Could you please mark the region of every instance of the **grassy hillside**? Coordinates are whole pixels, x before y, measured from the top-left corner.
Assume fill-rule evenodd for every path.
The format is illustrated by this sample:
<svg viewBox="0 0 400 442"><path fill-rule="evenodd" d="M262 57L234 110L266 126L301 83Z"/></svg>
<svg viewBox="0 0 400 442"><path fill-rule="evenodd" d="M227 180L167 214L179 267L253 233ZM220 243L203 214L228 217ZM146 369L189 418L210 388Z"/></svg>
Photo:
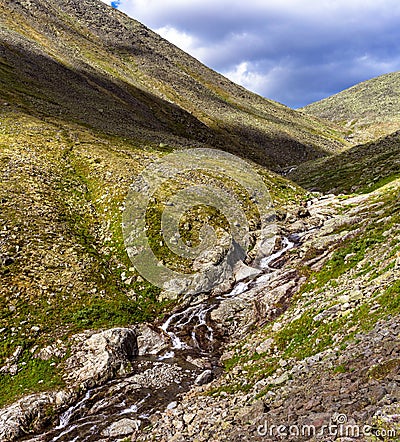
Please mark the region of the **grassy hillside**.
<svg viewBox="0 0 400 442"><path fill-rule="evenodd" d="M36 365L35 352L60 340L67 344L70 334L89 328L109 327L153 320L171 307L171 303L159 302L160 291L142 279L132 267L124 248L121 227L122 208L130 185L137 174L147 165L167 152L162 148L155 149L150 145L136 144L123 138L99 133L85 127L55 119L40 119L22 112L18 107L2 105L0 109L0 264L0 328L2 336L0 343L0 368L20 346L23 352L18 365L19 375L1 374L0 405L24 393L53 387L58 371L57 366L51 366L53 360ZM298 204L307 195L303 190L277 175L259 168L278 209L285 204Z"/></svg>
<svg viewBox="0 0 400 442"><path fill-rule="evenodd" d="M308 189L326 192L343 193L364 193L372 191L393 180L400 177L400 130L388 136L372 142L354 147L339 154L318 160L304 163L291 170L288 177Z"/></svg>
<svg viewBox="0 0 400 442"><path fill-rule="evenodd" d="M347 132L347 138L355 144L382 137L400 129L400 72L394 72L377 77L358 84L337 94L307 106L302 109L305 113L336 122L342 124Z"/></svg>
<svg viewBox="0 0 400 442"><path fill-rule="evenodd" d="M286 164L285 156L299 160L324 154L326 150L335 150L339 144L330 138L331 129L314 118L302 119L297 113L246 91L206 68L133 20L97 1L27 2L5 2L0 0L1 13L0 80L0 320L0 367L13 365L13 354L21 352L14 376L6 371L0 374L0 406L25 393L51 388L59 382L58 360L39 361L33 357L42 348L61 341L68 345L68 337L79 330L154 320L172 305L158 300L159 290L146 282L134 271L125 251L121 229L121 218L124 201L134 177L151 162L177 148L196 147L217 147L235 152L263 163ZM278 207L288 203L297 204L305 197L306 191L259 165L260 171Z"/></svg>
<svg viewBox="0 0 400 442"><path fill-rule="evenodd" d="M64 0L57 2L38 0L23 2L1 0L1 50L0 54L1 92L3 99L20 105L25 109L88 125L101 131L156 145L160 142L178 147L198 146L203 143L235 153L277 170L281 166L300 162L343 149L343 140L339 131L311 116L304 116L284 106L251 93L209 69L134 20L96 0Z"/></svg>

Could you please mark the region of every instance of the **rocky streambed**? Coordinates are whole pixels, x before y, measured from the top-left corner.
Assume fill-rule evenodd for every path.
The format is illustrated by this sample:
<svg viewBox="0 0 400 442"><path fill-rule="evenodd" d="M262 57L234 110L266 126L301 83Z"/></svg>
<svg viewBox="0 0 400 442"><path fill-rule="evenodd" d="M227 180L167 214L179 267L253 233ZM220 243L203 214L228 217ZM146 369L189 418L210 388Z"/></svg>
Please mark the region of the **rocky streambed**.
<svg viewBox="0 0 400 442"><path fill-rule="evenodd" d="M67 390L34 395L22 399L0 413L0 440L53 441L87 441L110 440L135 433L150 423L149 417L158 411L174 407L176 398L194 385L202 385L217 377L221 370L219 360L227 334L221 327L221 323L213 318L213 312L249 290L262 286L274 271L273 263L281 258L295 244L286 237L278 243L280 248L262 262L262 271L236 283L227 293L211 296L204 295L188 301L186 306L174 312L162 323L155 325L142 325L135 329L124 328L107 330L99 333L87 332L74 336L72 355L66 362L66 383L72 387ZM58 419L46 425L49 418L44 410L50 408L59 413ZM43 428L34 436L26 436L36 428Z"/></svg>
<svg viewBox="0 0 400 442"><path fill-rule="evenodd" d="M99 334L94 334L85 341L81 341L71 361L66 363L71 372L68 378L83 386L90 387L90 383L95 383L95 376L109 364L118 366L112 361L101 363L99 355L93 354L94 367L89 368L85 361L95 349L99 342L105 342L105 351L113 346L121 353L116 359L120 359L119 376L93 388L89 388L83 396L60 414L55 424L50 425L40 434L22 439L28 441L88 441L113 440L137 433L150 423L149 418L158 411L175 408L178 395L189 390L192 386L205 384L216 378L221 370L219 360L224 342L226 337L218 322L212 319L212 312L246 291L264 283L267 275L273 273L273 263L286 253L295 243L284 237L280 244L280 249L263 261L261 273L256 277L237 282L229 292L215 296L204 296L191 301L186 307L171 314L163 323L153 326L143 325L135 331L128 329L115 329ZM96 370L89 379L87 374L92 368ZM117 340L116 335L125 336L127 340ZM124 370L129 372L122 376Z"/></svg>
<svg viewBox="0 0 400 442"><path fill-rule="evenodd" d="M188 301L159 324L143 325L134 329L127 328L107 330L103 332L87 332L75 336L71 356L66 363L65 370L68 389L57 392L51 392L27 397L0 412L0 440L53 441L94 441L123 440L126 436L142 438L143 430L150 424L154 424L163 412L179 407L180 398L193 387L206 384L217 378L221 370L221 357L227 343L241 339L255 325L273 320L284 312L304 279L288 262L293 261L290 249L296 248L296 259L301 259L311 247L328 251L315 257L311 256L308 263L312 268L318 268L326 258L331 245L347 235L346 231L334 234L344 217L334 217L338 200L332 196L315 200L309 208L288 219L278 240L275 252L262 262L262 271L239 280L225 293L214 295L202 295ZM59 417L55 419L48 415L49 408Z"/></svg>

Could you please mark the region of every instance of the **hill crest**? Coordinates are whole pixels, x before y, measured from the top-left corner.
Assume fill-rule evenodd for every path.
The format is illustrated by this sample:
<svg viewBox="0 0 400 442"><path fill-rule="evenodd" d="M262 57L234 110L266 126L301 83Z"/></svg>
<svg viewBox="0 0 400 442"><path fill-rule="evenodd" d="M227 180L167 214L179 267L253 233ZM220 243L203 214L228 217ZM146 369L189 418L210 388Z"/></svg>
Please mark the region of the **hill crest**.
<svg viewBox="0 0 400 442"><path fill-rule="evenodd" d="M355 144L377 139L400 129L400 71L382 75L360 83L334 95L300 109L306 113L343 125L347 133L347 139Z"/></svg>

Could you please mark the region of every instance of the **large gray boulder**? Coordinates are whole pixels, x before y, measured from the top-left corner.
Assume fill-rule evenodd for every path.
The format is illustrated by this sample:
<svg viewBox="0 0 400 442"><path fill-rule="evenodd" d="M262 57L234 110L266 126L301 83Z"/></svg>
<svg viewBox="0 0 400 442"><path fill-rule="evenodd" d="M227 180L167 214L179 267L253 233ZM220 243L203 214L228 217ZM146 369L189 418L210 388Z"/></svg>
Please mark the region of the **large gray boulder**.
<svg viewBox="0 0 400 442"><path fill-rule="evenodd" d="M30 395L22 398L15 403L0 410L0 442L12 442L26 434L25 429L39 430L47 418L47 412L50 408L53 412L57 412L76 401L78 397L78 393L101 384L127 369L131 360L138 354L138 348L135 330L128 328L115 328L109 330L98 332L91 331L78 334L72 337L73 344L71 350L72 355L65 361L64 378L67 386L63 390Z"/></svg>
<svg viewBox="0 0 400 442"><path fill-rule="evenodd" d="M97 333L82 333L74 337L75 343L72 349L72 356L66 361L65 368L66 373L65 378L67 384L86 389L102 383L110 379L118 373L123 373L127 368L129 363L138 353L137 337L135 331L129 328L116 328Z"/></svg>

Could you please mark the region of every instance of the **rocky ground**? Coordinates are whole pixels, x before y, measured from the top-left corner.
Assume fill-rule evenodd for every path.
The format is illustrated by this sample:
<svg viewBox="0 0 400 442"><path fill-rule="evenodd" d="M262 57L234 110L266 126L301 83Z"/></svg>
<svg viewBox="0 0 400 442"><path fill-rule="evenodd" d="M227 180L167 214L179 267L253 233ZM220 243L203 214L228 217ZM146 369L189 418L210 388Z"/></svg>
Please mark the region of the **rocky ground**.
<svg viewBox="0 0 400 442"><path fill-rule="evenodd" d="M225 373L207 386L196 387L182 398L171 408L152 417L153 427L133 440L191 441L256 440L397 440L399 433L400 368L399 339L399 285L400 259L398 251L399 226L395 221L396 212L391 210L389 201L383 199L392 191L398 196L399 182L383 192L346 199L330 196L313 201L302 218L291 217L285 225L287 232L303 232L298 245L277 264L282 267L264 287L253 289L226 303L213 313L213 317L234 339L221 359L225 365ZM350 265L346 266L356 255L348 249L342 262L347 268L339 270L335 264L341 246L359 241L369 222L367 215L378 208L381 224L385 222L387 230L383 229L385 241L372 244ZM315 427L315 435L307 433L307 425ZM318 281L316 270L328 276ZM383 212L389 208L390 216L382 218ZM287 426L278 433L278 425Z"/></svg>
<svg viewBox="0 0 400 442"><path fill-rule="evenodd" d="M215 379L205 371L201 380L185 394L179 394L149 417L151 426L143 428L133 419L120 419L102 432L102 440L121 440L129 436L134 440L190 441L257 440L396 440L393 432L399 432L400 367L399 324L399 287L400 257L398 249L399 230L397 200L400 185L397 181L374 193L352 197L329 195L317 195L302 206L280 213L280 233L295 245L272 264L276 271L249 284L249 289L234 297L222 300L211 316L227 344L221 359L224 373ZM116 375L129 372L129 362L138 354L158 354L169 349L168 337L153 327L142 326L139 335L131 329L116 329L99 333L89 332L76 335L70 356L64 365L66 387L59 391L30 396L3 410L0 415L1 440L10 440L18 436L16 429L39 428L47 420L49 407L55 412L64 409L88 388L101 384ZM181 382L181 368L158 363L150 368L145 366L131 380L112 391L119 402L131 388L153 388ZM49 358L66 350L61 344L38 350L38 357ZM305 431L304 437L296 431ZM337 430L343 433L329 434Z"/></svg>
<svg viewBox="0 0 400 442"><path fill-rule="evenodd" d="M210 388L215 389L226 384L230 378L216 381L210 386L196 387L173 408L153 417L154 427L149 435L141 436L135 440L189 441L210 441L321 440L374 440L373 431L399 431L399 353L398 338L400 327L397 321L392 320L377 324L372 331L364 335L355 335L358 342L348 345L345 354L337 349L329 349L290 365L288 370L284 359L274 375L261 379L245 395L222 390L217 394L210 394ZM231 376L237 382L246 382L248 367L236 366ZM336 430L337 436L356 435L350 427L358 425L362 437L334 438ZM301 432L307 426L314 426L316 437L311 437L307 432L303 438ZM338 425L330 435L328 425ZM277 426L285 426L279 433ZM268 386L268 392L259 397L265 390ZM397 440L394 436L385 439ZM343 421L337 422L338 415Z"/></svg>

